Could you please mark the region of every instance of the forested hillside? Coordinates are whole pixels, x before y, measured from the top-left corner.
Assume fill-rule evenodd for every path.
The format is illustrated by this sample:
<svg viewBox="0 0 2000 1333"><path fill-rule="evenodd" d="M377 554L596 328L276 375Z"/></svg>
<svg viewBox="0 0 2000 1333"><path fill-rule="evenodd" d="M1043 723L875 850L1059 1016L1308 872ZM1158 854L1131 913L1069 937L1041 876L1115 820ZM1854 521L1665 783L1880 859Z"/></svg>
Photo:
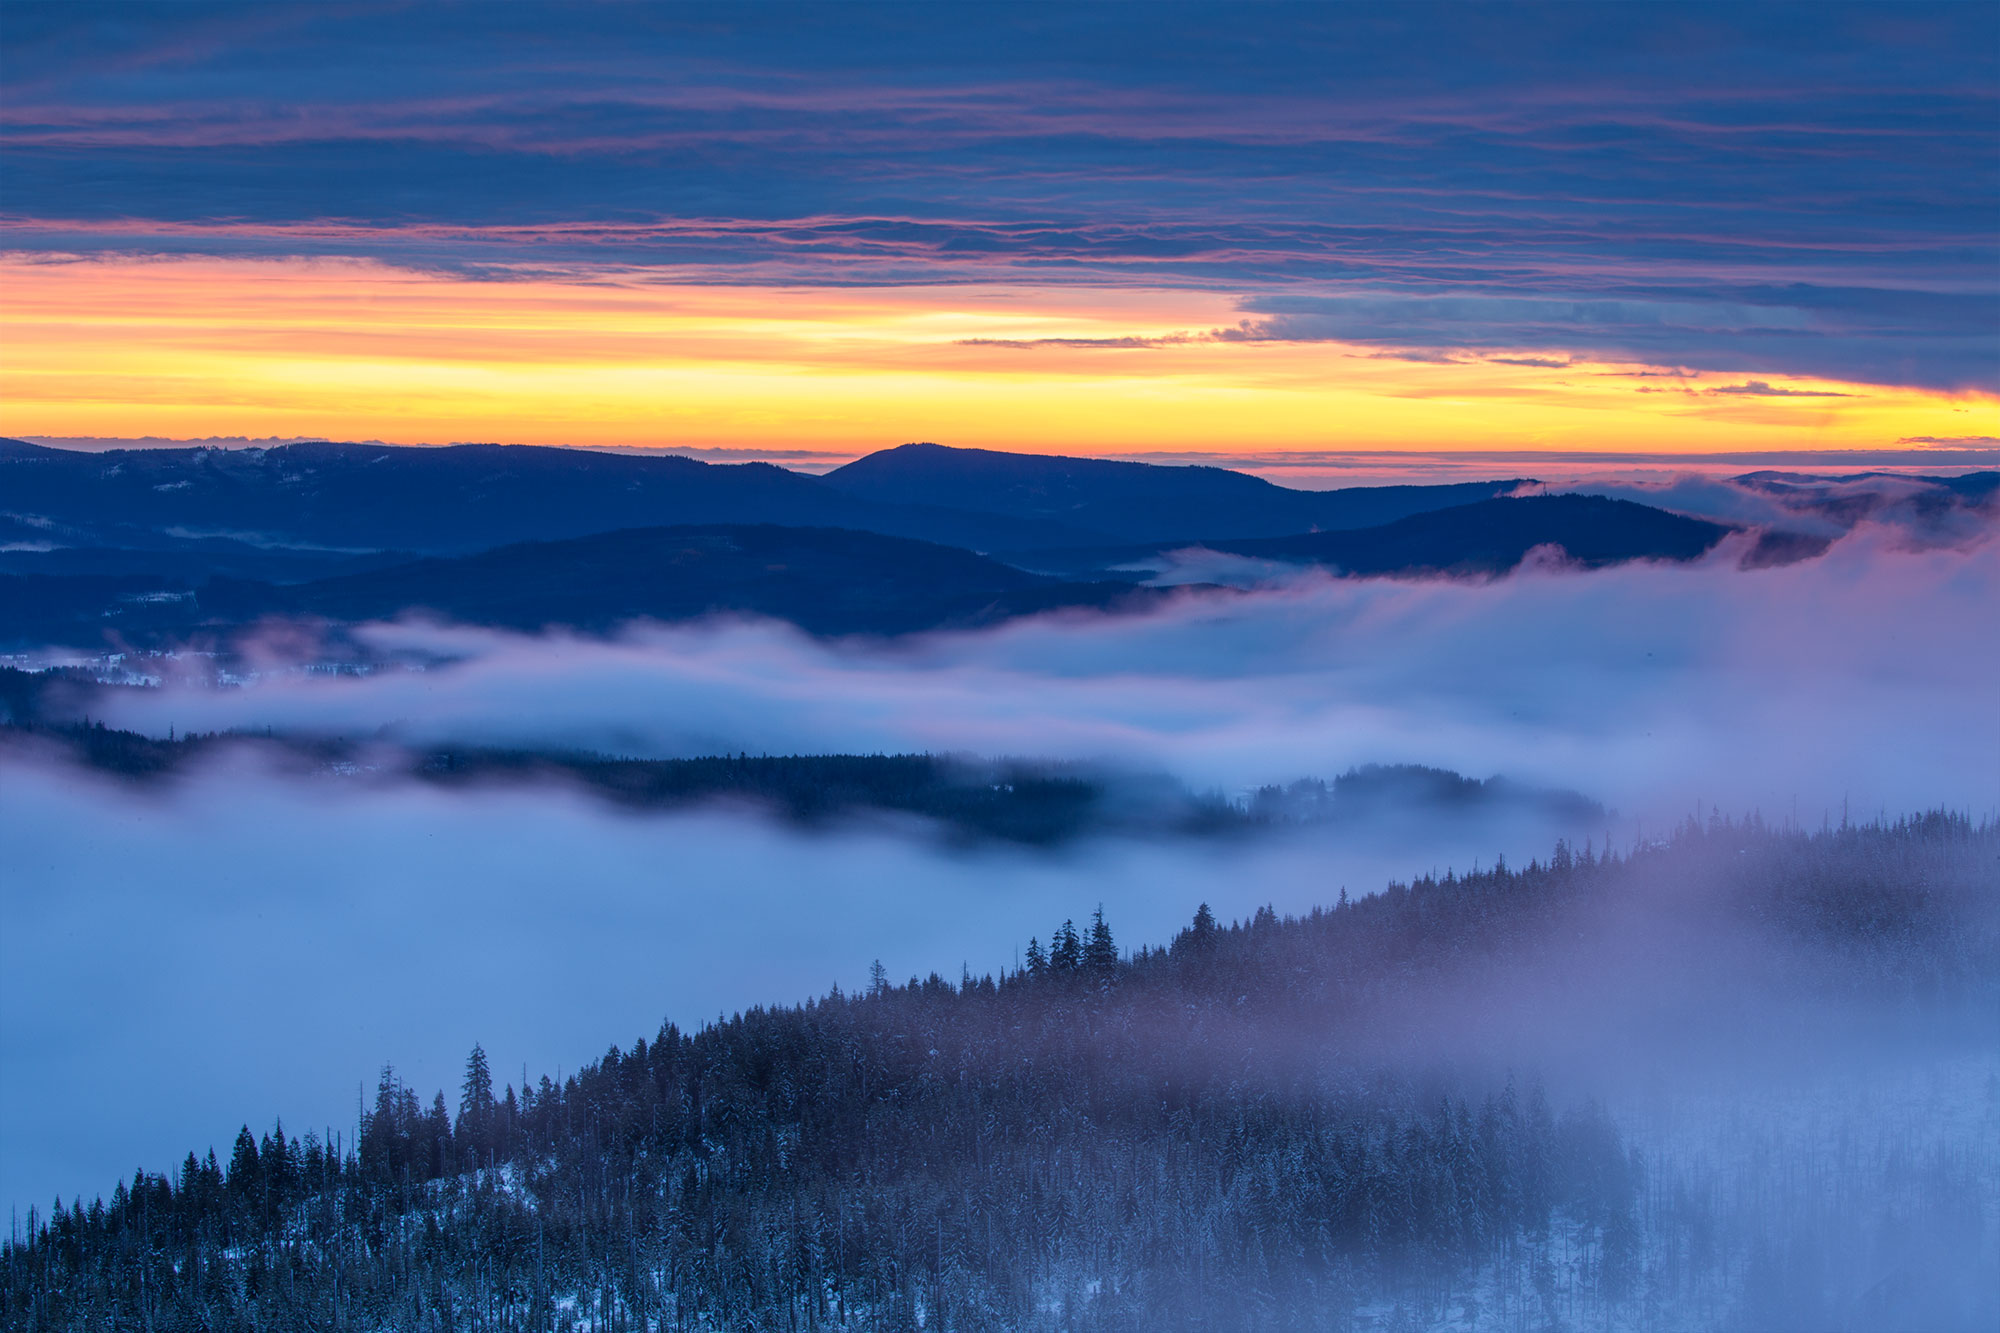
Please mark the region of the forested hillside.
<svg viewBox="0 0 2000 1333"><path fill-rule="evenodd" d="M1353 577L1495 577L1515 569L1538 548L1560 548L1564 560L1583 568L1602 568L1634 560L1693 561L1708 553L1733 530L1729 526L1628 502L1578 493L1491 499L1419 512L1378 526L1316 531L1280 537L1178 544L1284 565L1317 566ZM1072 578L1118 577L1118 571L1157 567L1175 551L1176 543L1040 553L1022 560L1023 565ZM1826 550L1823 539L1810 553Z"/></svg>
<svg viewBox="0 0 2000 1333"><path fill-rule="evenodd" d="M12 514L32 520L34 533L63 545L187 551L189 539L232 535L265 546L388 549L434 554L467 553L517 542L561 540L621 529L675 525L766 523L838 527L983 548L1077 541L1091 534L1066 526L985 514L876 503L834 490L817 479L765 463L711 464L668 454L614 454L581 449L470 444L438 448L305 441L266 449L162 448L86 453L0 439L0 475Z"/></svg>
<svg viewBox="0 0 2000 1333"><path fill-rule="evenodd" d="M242 538L298 556L339 547L460 555L518 542L562 540L635 527L761 523L849 529L985 550L1024 550L1115 541L1277 535L1325 527L1356 527L1511 492L1522 480L1300 491L1220 468L1153 465L915 445L880 451L823 479L764 463L712 464L663 452L626 454L567 448L467 444L436 448L318 441L249 449L161 448L83 452L0 438L0 491L9 498L0 539L173 555L251 557Z"/></svg>
<svg viewBox="0 0 2000 1333"><path fill-rule="evenodd" d="M1939 813L1910 821L1807 833L1715 820L1617 856L1559 846L1549 863L1413 882L1295 918L1217 923L1205 908L1167 947L1121 952L1101 918L1028 943L1020 971L874 985L616 1046L569 1078L507 1087L475 1049L455 1097L424 1098L385 1068L359 1128L242 1130L230 1152L191 1153L173 1174L139 1173L103 1200L59 1202L7 1245L0 1271L7 1325L23 1329L759 1329L1556 1328L1976 1328L2000 1310L1989 1251L2000 1184L1993 1089L1894 1116L1894 1070L1950 1070L1991 1049L2000 977L2000 827ZM1823 1074L1837 1064L1886 1089L1837 1148L1738 1095L1733 1118L1648 1138L1609 1109L1632 1081L1758 1076L1786 1057Z"/></svg>
<svg viewBox="0 0 2000 1333"><path fill-rule="evenodd" d="M1164 466L1116 460L1016 453L915 443L875 452L826 474L825 484L843 493L884 504L920 505L991 514L1100 533L1113 540L1145 542L1278 536L1318 530L1373 527L1416 514L1503 496L1535 483L1520 478L1443 484L1351 487L1327 491L1293 490L1247 474L1213 466Z"/></svg>
<svg viewBox="0 0 2000 1333"><path fill-rule="evenodd" d="M0 574L0 643L98 642L109 628L131 644L173 644L204 635L224 638L268 618L292 617L350 623L421 612L459 622L531 630L557 625L603 633L636 619L679 620L750 614L785 620L818 635L897 634L994 623L1018 616L1068 608L1137 609L1157 603L1164 594L1120 580L1074 583L1032 574L959 548L851 530L754 525L630 530L554 542L513 545L459 558L436 558L289 586L215 578L199 586L136 575L72 577Z"/></svg>

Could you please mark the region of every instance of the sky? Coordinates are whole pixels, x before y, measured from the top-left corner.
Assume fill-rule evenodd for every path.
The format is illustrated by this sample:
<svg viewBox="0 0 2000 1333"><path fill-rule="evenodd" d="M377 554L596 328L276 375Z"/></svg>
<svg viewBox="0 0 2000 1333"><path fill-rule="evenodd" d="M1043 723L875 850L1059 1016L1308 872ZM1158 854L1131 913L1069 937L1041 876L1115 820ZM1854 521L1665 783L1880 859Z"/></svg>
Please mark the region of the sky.
<svg viewBox="0 0 2000 1333"><path fill-rule="evenodd" d="M322 437L434 443L468 440L848 456L911 440L1045 452L1253 457L1479 450L1669 454L1992 449L2000 440L2000 11L1989 5L1136 6L10 5L0 55L0 433L46 437Z"/></svg>

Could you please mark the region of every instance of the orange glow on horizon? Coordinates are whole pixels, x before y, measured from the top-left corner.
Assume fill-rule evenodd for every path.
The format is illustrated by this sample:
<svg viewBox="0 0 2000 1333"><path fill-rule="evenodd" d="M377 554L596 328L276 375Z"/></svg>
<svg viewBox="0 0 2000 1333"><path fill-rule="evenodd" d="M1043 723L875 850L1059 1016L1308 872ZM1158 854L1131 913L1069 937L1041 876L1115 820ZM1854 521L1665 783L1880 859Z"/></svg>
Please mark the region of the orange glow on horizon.
<svg viewBox="0 0 2000 1333"><path fill-rule="evenodd" d="M862 452L911 440L1040 452L1363 450L1604 450L1693 454L1743 450L1888 448L1904 437L2000 436L2000 398L1795 380L1755 372L1637 380L1630 365L1509 366L1474 356L1438 365L1380 357L1373 348L1334 343L1226 342L1203 336L1242 318L1226 294L1184 290L1068 287L799 288L704 285L598 274L478 282L349 260L31 260L0 261L0 434L63 436L312 436L414 443L480 439L524 443ZM991 345L992 341L1170 339L1150 346ZM1760 379L1795 396L1712 393Z"/></svg>

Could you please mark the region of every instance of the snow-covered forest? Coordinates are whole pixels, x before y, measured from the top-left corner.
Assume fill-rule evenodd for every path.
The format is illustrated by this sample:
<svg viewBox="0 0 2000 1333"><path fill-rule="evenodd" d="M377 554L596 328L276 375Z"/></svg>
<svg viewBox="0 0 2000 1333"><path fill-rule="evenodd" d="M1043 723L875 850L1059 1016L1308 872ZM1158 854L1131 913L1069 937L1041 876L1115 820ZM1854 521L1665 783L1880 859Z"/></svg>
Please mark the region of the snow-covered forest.
<svg viewBox="0 0 2000 1333"><path fill-rule="evenodd" d="M99 1199L61 1201L18 1224L0 1263L6 1325L28 1330L1227 1329L1975 1329L2000 1319L2000 826L1940 814L1805 832L1717 818L1615 853L1561 845L1547 862L1420 880L1299 916L1219 923L1205 909L1172 941L1125 950L1086 904L1002 976L933 976L736 1016L615 1046L571 1076L517 1086L474 1050L459 1089L425 1098L386 1068L354 1126L244 1128L225 1157L191 1154L172 1175L138 1174Z"/></svg>

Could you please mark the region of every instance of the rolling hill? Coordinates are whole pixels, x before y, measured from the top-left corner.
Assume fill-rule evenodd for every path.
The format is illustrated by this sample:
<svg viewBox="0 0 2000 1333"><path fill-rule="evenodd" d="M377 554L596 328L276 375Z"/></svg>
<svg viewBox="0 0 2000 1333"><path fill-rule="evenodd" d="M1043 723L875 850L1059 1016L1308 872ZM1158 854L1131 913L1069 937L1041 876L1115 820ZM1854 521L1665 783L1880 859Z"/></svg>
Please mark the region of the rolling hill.
<svg viewBox="0 0 2000 1333"><path fill-rule="evenodd" d="M519 543L463 557L431 557L384 569L291 585L217 578L200 585L138 577L0 577L0 643L98 646L108 635L142 646L194 633L222 633L274 616L353 623L419 611L461 623L527 630L558 626L597 633L634 619L681 621L722 613L780 618L818 635L893 634L982 624L1063 607L1112 607L1148 602L1164 594L1115 582L1070 582L1030 573L962 549L848 530L755 525L632 529L557 542Z"/></svg>
<svg viewBox="0 0 2000 1333"><path fill-rule="evenodd" d="M221 635L278 616L351 624L418 612L461 623L522 630L559 626L597 634L634 619L681 621L725 613L784 619L816 635L899 634L985 624L1061 608L1137 609L1167 594L1139 584L1178 544L1096 548L1016 557L1027 569L964 549L852 530L756 524L631 529L553 542L517 543L469 555L430 557L298 583L138 574L0 575L0 646L155 646L196 634ZM1572 562L1593 568L1638 559L1686 561L1708 552L1731 528L1620 500L1572 495L1492 500L1409 517L1375 528L1201 544L1203 548L1272 562L1322 566L1352 576L1495 575L1511 570L1536 547L1560 547Z"/></svg>
<svg viewBox="0 0 2000 1333"><path fill-rule="evenodd" d="M1292 490L1224 469L1050 458L916 445L882 451L821 478L762 463L714 464L670 454L634 455L527 446L469 445L425 448L319 442L260 449L170 448L87 453L0 439L0 545L59 549L0 552L0 567L16 573L141 573L159 568L154 552L172 553L182 569L239 576L265 562L255 577L285 582L324 576L336 557L383 550L452 556L522 541L560 540L629 528L756 523L853 529L986 551L1018 551L1139 541L1273 536L1322 528L1363 526L1506 492L1517 482L1316 492Z"/></svg>
<svg viewBox="0 0 2000 1333"><path fill-rule="evenodd" d="M262 547L320 548L343 552L389 549L428 554L460 554L526 540L557 540L629 528L698 524L764 523L847 528L981 549L1087 542L1096 534L1007 516L878 503L829 488L819 479L763 463L713 464L669 454L639 456L531 446L463 445L435 448L306 442L264 449L149 449L86 453L0 440L0 515L33 520L63 545L182 550L190 539L225 539Z"/></svg>
<svg viewBox="0 0 2000 1333"><path fill-rule="evenodd" d="M1579 494L1493 499L1409 516L1377 527L1298 534L1268 539L1151 544L1038 553L1023 562L1041 572L1064 577L1144 577L1147 567L1163 567L1170 552L1190 547L1284 564L1322 567L1353 576L1420 575L1498 575L1514 568L1536 547L1560 547L1568 561L1591 569L1639 559L1686 561L1703 555L1732 530L1729 526L1684 516L1628 501Z"/></svg>
<svg viewBox="0 0 2000 1333"><path fill-rule="evenodd" d="M1285 488L1247 474L1209 466L1171 466L911 444L871 454L825 475L825 482L847 494L879 503L945 507L1096 531L1116 541L1143 542L1276 537L1310 531L1372 527L1410 515L1508 494L1525 483L1518 479L1426 486L1393 486L1314 491Z"/></svg>

